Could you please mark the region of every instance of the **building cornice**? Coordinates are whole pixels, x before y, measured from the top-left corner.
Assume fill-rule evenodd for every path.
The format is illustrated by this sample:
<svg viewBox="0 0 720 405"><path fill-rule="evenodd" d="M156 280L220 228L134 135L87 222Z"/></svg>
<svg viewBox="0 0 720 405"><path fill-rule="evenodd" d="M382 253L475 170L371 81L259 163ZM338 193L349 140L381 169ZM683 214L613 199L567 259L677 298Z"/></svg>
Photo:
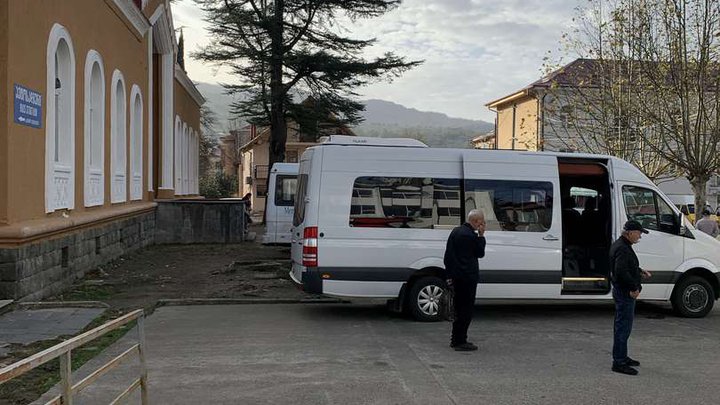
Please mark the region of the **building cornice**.
<svg viewBox="0 0 720 405"><path fill-rule="evenodd" d="M189 78L184 70L177 64L175 66L175 78L191 96L198 106L202 106L206 100L199 91L194 84Z"/></svg>
<svg viewBox="0 0 720 405"><path fill-rule="evenodd" d="M123 14L131 24L138 34L143 37L150 28L150 23L140 9L130 0L113 0L113 2L116 6Z"/></svg>
<svg viewBox="0 0 720 405"><path fill-rule="evenodd" d="M522 90L512 94L496 100L486 104L486 107L491 108L495 108L502 104L512 101L517 100L529 94L527 90Z"/></svg>

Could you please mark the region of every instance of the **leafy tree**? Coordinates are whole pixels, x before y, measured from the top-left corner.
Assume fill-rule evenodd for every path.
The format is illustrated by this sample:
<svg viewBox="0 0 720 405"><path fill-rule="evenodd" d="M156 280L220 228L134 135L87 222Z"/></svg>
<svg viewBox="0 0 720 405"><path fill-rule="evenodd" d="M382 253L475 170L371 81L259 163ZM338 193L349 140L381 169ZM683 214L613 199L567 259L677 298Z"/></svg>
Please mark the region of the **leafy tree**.
<svg viewBox="0 0 720 405"><path fill-rule="evenodd" d="M240 84L225 84L228 92L244 96L232 105L232 112L254 124L271 127L269 165L283 161L287 136L286 119L290 118L299 124L331 118L339 124L354 124L361 120L360 113L365 107L355 99L355 89L375 80L391 79L422 62L409 61L390 53L368 61L362 55L364 50L374 43L376 39L355 39L342 35L345 30L342 23L346 17L351 22L360 19L378 17L400 5L400 0L195 0L205 12L212 43L193 55L198 59L228 67ZM313 98L312 108L300 102L309 97Z"/></svg>

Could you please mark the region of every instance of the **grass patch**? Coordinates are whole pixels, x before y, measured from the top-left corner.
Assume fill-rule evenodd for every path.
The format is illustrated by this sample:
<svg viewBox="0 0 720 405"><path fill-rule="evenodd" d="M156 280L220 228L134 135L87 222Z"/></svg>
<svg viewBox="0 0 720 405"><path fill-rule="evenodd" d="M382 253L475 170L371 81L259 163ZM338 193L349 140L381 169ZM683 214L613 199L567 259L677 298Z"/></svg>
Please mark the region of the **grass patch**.
<svg viewBox="0 0 720 405"><path fill-rule="evenodd" d="M59 359L55 359L5 383L0 386L0 404L26 404L36 400L60 381L60 368ZM133 321L77 348L72 351L72 369L76 370L122 337L137 324ZM39 342L23 347L13 352L12 356L19 359L23 359L60 343L70 338L68 337ZM119 311L108 311L92 321L81 333L90 330L122 315Z"/></svg>
<svg viewBox="0 0 720 405"><path fill-rule="evenodd" d="M115 287L108 285L99 285L84 284L80 285L76 285L69 291L57 296L56 298L61 301L105 301L115 295L117 291Z"/></svg>

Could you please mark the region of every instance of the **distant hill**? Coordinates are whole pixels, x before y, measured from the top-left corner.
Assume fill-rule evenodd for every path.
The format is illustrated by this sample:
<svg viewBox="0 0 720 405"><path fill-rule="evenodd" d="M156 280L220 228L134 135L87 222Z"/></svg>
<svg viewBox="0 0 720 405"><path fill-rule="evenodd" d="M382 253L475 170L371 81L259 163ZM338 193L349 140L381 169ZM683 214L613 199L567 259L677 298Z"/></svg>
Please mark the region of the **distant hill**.
<svg viewBox="0 0 720 405"><path fill-rule="evenodd" d="M365 120L353 129L358 136L391 137L410 137L421 140L430 146L439 147L445 147L466 148L470 146L469 141L477 135L487 133L493 129L493 124L484 121L453 118L441 113L420 111L391 102L373 99L365 101L366 109L363 115Z"/></svg>
<svg viewBox="0 0 720 405"><path fill-rule="evenodd" d="M214 128L215 132L222 132L227 133L229 128L230 112L230 106L237 97L225 94L225 90L221 85L199 82L195 82L196 86L200 92L206 99L206 105L217 115L217 122Z"/></svg>
<svg viewBox="0 0 720 405"><path fill-rule="evenodd" d="M371 99L364 102L367 110L363 113L364 121L353 129L358 136L383 137L409 137L422 140L430 146L439 147L447 147L466 148L470 146L469 141L475 136L489 132L493 129L493 124L484 121L454 118L442 113L421 111L384 100ZM216 132L227 132L232 126L229 121L231 117L230 112L230 105L237 97L226 95L223 87L219 85L199 82L195 84L206 99L209 107L217 116Z"/></svg>

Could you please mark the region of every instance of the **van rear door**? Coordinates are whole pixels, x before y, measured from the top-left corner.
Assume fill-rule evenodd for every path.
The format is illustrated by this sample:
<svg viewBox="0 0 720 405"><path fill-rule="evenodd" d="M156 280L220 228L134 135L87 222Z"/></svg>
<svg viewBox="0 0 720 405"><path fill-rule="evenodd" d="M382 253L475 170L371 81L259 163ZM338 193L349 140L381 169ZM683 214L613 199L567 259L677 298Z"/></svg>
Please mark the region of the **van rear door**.
<svg viewBox="0 0 720 405"><path fill-rule="evenodd" d="M305 270L303 263L303 243L307 216L308 194L309 178L312 167L312 159L315 152L313 149L307 149L303 154L300 163L297 180L297 186L295 196L294 210L292 222L291 252L292 262L291 276L296 283L302 284L302 274ZM315 221L317 219L315 214Z"/></svg>
<svg viewBox="0 0 720 405"><path fill-rule="evenodd" d="M274 224L273 228L274 234L274 243L283 243L281 244L291 243L291 231L293 219L295 196L297 185L297 174L279 171L274 179L272 202L274 209Z"/></svg>

